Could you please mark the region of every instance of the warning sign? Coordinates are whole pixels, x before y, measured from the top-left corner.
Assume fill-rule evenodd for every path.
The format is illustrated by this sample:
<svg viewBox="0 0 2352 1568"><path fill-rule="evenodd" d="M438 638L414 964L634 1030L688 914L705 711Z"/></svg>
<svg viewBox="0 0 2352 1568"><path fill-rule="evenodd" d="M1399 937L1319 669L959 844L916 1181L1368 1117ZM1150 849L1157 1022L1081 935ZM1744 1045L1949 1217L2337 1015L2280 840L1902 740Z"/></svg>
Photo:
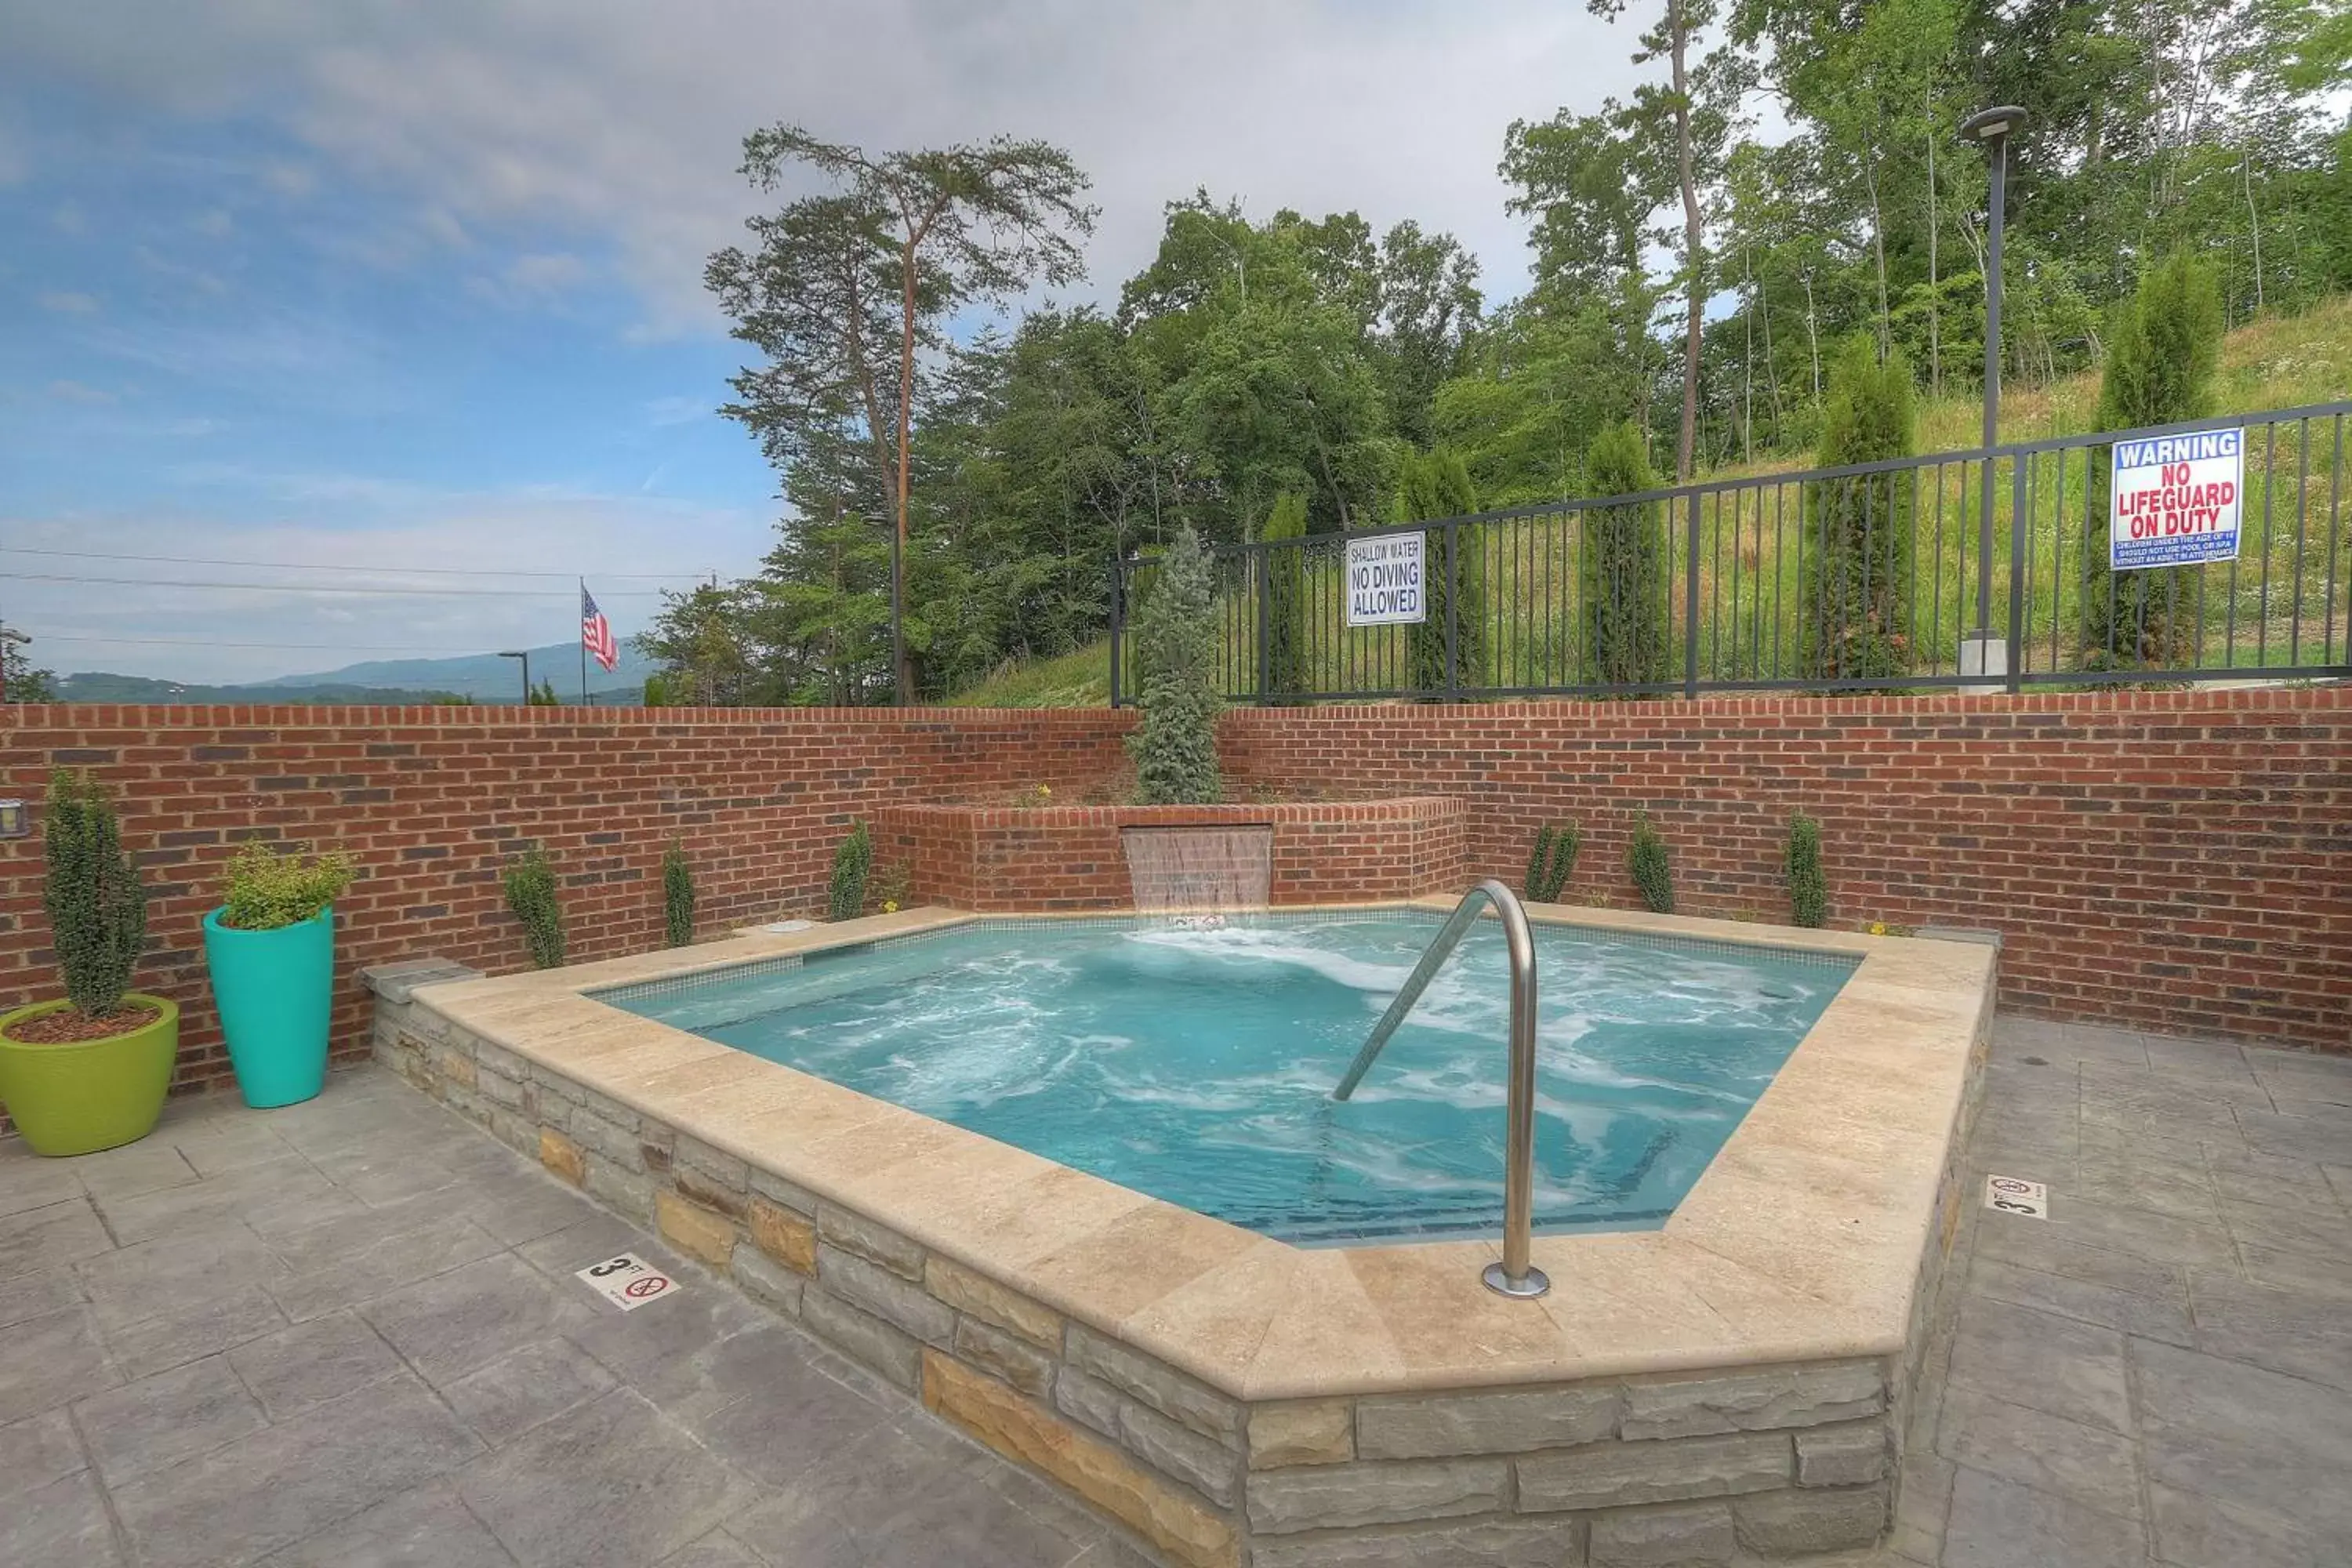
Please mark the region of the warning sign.
<svg viewBox="0 0 2352 1568"><path fill-rule="evenodd" d="M1414 532L1348 540L1346 563L1347 589L1346 623L1349 626L1423 623L1426 617L1423 569L1426 534Z"/></svg>
<svg viewBox="0 0 2352 1568"><path fill-rule="evenodd" d="M625 1310L631 1310L648 1302L676 1293L677 1288L674 1279L632 1255L624 1254L577 1271L575 1276Z"/></svg>
<svg viewBox="0 0 2352 1568"><path fill-rule="evenodd" d="M2243 443L2242 428L2115 443L2112 451L2112 510L2109 531L2111 569L2121 571L2235 559L2239 552Z"/></svg>

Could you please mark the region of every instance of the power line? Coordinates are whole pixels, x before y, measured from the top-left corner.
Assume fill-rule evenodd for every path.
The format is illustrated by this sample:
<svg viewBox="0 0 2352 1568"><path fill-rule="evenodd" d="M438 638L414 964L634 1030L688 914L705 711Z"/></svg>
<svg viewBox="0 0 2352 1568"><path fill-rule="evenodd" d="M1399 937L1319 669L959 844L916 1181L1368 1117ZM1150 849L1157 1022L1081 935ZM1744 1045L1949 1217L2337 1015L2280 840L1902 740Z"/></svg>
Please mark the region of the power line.
<svg viewBox="0 0 2352 1568"><path fill-rule="evenodd" d="M255 591L269 593L429 596L433 597L476 596L507 599L524 597L571 599L577 590L484 589L442 589L396 585L363 586L107 577L68 574L0 572L0 580L86 584ZM612 590L604 596L614 598L658 598L662 590Z"/></svg>
<svg viewBox="0 0 2352 1568"><path fill-rule="evenodd" d="M345 643L325 644L198 640L136 637L110 637L82 635L42 634L33 639L37 643L82 643L110 646L153 646L213 648L267 649L339 652L343 651L397 652L436 657L458 657L488 652L481 648L420 648L411 645L362 645Z"/></svg>
<svg viewBox="0 0 2352 1568"><path fill-rule="evenodd" d="M541 577L568 580L579 577L581 573L516 569L440 568L412 565L372 565L198 558L0 545L0 553L97 560L240 567L476 576ZM590 574L605 580L702 581L711 573L660 573L612 571Z"/></svg>

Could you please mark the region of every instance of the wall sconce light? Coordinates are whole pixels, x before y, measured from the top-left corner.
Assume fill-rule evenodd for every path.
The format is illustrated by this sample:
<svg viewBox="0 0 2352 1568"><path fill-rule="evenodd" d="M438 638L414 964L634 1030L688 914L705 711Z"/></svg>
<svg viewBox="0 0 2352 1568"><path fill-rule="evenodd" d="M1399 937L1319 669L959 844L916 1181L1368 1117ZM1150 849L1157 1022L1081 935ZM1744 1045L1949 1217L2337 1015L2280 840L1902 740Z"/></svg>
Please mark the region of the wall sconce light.
<svg viewBox="0 0 2352 1568"><path fill-rule="evenodd" d="M28 811L23 799L0 799L0 839L22 837L27 836L30 830Z"/></svg>

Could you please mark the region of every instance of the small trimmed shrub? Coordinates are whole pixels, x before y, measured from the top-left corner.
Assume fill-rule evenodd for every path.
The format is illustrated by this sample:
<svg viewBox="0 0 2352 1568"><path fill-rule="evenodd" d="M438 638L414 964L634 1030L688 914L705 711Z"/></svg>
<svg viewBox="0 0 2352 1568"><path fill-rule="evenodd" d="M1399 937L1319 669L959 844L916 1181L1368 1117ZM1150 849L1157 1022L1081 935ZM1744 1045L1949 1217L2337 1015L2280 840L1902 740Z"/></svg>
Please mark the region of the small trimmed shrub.
<svg viewBox="0 0 2352 1568"><path fill-rule="evenodd" d="M253 841L246 843L228 862L223 895L223 925L247 931L280 929L313 919L328 909L348 888L356 874L348 856L336 851L312 857L299 850L280 852L266 843Z"/></svg>
<svg viewBox="0 0 2352 1568"><path fill-rule="evenodd" d="M1485 683L1487 666L1484 527L1466 525L1455 529L1449 563L1447 533L1433 528L1425 533L1423 572L1426 619L1407 628L1409 679L1415 689L1433 699L1452 687L1477 687ZM1391 521L1398 523L1441 521L1475 513L1479 508L1475 488L1462 458L1451 452L1407 453L1402 462ZM1448 680L1447 630L1449 614L1453 622L1453 680Z"/></svg>
<svg viewBox="0 0 2352 1568"><path fill-rule="evenodd" d="M1664 507L1655 501L1593 507L1582 513L1583 537L1578 558L1586 679L1611 686L1656 684L1669 679L1673 672L1669 607L1669 552ZM1586 483L1591 494L1605 497L1644 492L1656 485L1640 427L1629 422L1603 429L1591 444L1586 458Z"/></svg>
<svg viewBox="0 0 2352 1568"><path fill-rule="evenodd" d="M663 857L662 872L666 936L669 947L683 947L694 941L697 893L691 867L679 840L674 838Z"/></svg>
<svg viewBox="0 0 2352 1568"><path fill-rule="evenodd" d="M1644 813L1637 816L1628 852L1628 868L1646 908L1654 913L1671 914L1675 909L1670 861L1666 845Z"/></svg>
<svg viewBox="0 0 2352 1568"><path fill-rule="evenodd" d="M1554 825L1548 824L1538 828L1530 855L1523 891L1526 898L1535 902L1557 903L1575 865L1580 847L1580 830L1573 821Z"/></svg>
<svg viewBox="0 0 2352 1568"><path fill-rule="evenodd" d="M565 962L566 932L556 875L544 847L534 843L508 866L501 878L507 904L522 926L534 967L541 969L559 967Z"/></svg>
<svg viewBox="0 0 2352 1568"><path fill-rule="evenodd" d="M1821 828L1819 821L1801 813L1793 816L1784 851L1784 868L1790 892L1793 922L1800 927L1819 928L1825 924L1827 913L1827 890L1822 858Z"/></svg>
<svg viewBox="0 0 2352 1568"><path fill-rule="evenodd" d="M1142 678L1139 691L1141 723L1127 743L1138 773L1137 802L1145 805L1215 804L1223 795L1213 725L1223 704L1215 684L1222 639L1213 607L1209 561L1190 526L1181 529L1162 560L1153 586L1134 617L1132 635Z"/></svg>
<svg viewBox="0 0 2352 1568"><path fill-rule="evenodd" d="M101 1019L119 1012L145 936L145 891L131 858L121 846L119 821L110 795L87 773L58 770L51 775L44 823L46 870L44 906L52 929L57 961L69 1002L84 1016Z"/></svg>
<svg viewBox="0 0 2352 1568"><path fill-rule="evenodd" d="M1265 671L1268 694L1293 694L1307 689L1307 604L1303 548L1295 545L1265 551L1267 607L1265 624L1267 639ZM1308 510L1306 495L1287 490L1277 496L1260 536L1269 545L1302 539L1307 531Z"/></svg>
<svg viewBox="0 0 2352 1568"><path fill-rule="evenodd" d="M872 863L872 847L869 828L861 819L857 820L836 851L829 881L828 919L837 921L858 918L864 911L867 881Z"/></svg>

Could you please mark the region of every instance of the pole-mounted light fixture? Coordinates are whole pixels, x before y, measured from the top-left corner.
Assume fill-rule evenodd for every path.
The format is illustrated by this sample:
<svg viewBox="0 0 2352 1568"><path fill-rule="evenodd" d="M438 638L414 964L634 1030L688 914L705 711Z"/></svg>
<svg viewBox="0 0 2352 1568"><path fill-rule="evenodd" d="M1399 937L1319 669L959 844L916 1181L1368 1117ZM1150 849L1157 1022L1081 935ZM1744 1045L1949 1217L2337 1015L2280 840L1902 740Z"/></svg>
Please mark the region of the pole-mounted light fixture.
<svg viewBox="0 0 2352 1568"><path fill-rule="evenodd" d="M1981 441L1977 610L1975 628L1962 637L1958 665L1961 675L2008 675L2006 639L1996 638L1990 626L1995 486L1992 450L1997 446L2001 351L2002 239L2004 231L2009 139L2030 122L2030 111L2018 105L2003 105L1985 109L1968 117L1958 129L1961 138L1984 146L1990 167L1987 256L1985 355Z"/></svg>
<svg viewBox="0 0 2352 1568"><path fill-rule="evenodd" d="M531 691L529 669L529 652L525 650L501 650L497 657L520 660L524 706L530 705Z"/></svg>

